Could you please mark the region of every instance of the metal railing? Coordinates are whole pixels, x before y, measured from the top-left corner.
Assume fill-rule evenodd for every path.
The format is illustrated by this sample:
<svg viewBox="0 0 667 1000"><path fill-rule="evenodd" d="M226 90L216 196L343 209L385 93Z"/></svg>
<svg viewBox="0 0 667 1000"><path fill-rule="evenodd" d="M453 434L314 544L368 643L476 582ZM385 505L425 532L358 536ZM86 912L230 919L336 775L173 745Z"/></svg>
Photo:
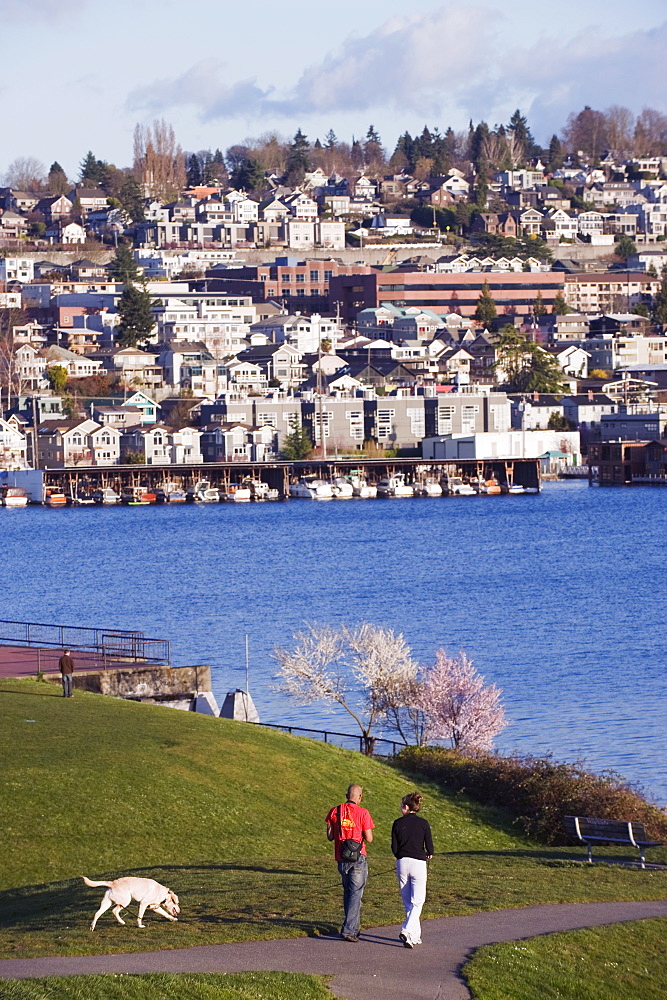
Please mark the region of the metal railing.
<svg viewBox="0 0 667 1000"><path fill-rule="evenodd" d="M404 743L379 737L371 737L367 738L362 735L343 733L332 731L301 727L288 724L276 724L256 722L252 724L268 728L272 728L291 733L313 733L322 738L325 743L331 742L330 737L343 738L358 745L358 751L365 754L370 743L371 753L374 753L376 744L385 744L391 748L391 756L395 756L398 748L405 747ZM345 750L350 748L342 746Z"/></svg>
<svg viewBox="0 0 667 1000"><path fill-rule="evenodd" d="M49 669L57 669L58 650L69 649L79 657L82 666L105 668L125 662L170 663L170 640L148 638L139 630L114 630L31 622L0 620L0 645L35 650L35 668L39 673ZM41 664L50 663L55 655L55 667L46 668ZM25 657L19 657L16 661L25 662ZM9 662L5 655L4 662Z"/></svg>

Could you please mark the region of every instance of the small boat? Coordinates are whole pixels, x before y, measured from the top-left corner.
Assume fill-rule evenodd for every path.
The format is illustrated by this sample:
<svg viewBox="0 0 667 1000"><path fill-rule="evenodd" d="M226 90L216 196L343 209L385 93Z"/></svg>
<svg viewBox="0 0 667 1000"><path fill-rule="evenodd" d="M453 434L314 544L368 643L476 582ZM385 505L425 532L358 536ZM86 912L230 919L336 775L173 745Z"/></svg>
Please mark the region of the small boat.
<svg viewBox="0 0 667 1000"><path fill-rule="evenodd" d="M92 495L94 502L99 505L116 504L120 502L120 495L113 489L109 487L96 489Z"/></svg>
<svg viewBox="0 0 667 1000"><path fill-rule="evenodd" d="M17 508L26 506L28 502L28 493L24 488L5 486L2 490L2 506Z"/></svg>
<svg viewBox="0 0 667 1000"><path fill-rule="evenodd" d="M81 491L72 498L71 503L75 506L88 506L95 505L95 500L92 494Z"/></svg>
<svg viewBox="0 0 667 1000"><path fill-rule="evenodd" d="M461 477L454 477L450 476L447 480L447 484L446 488L448 493L452 495L477 495L477 492L470 483L464 482Z"/></svg>
<svg viewBox="0 0 667 1000"><path fill-rule="evenodd" d="M50 507L63 507L67 505L67 497L61 490L48 490L44 497L44 504Z"/></svg>
<svg viewBox="0 0 667 1000"><path fill-rule="evenodd" d="M434 477L429 477L419 483L415 490L418 495L430 497L433 496L442 496L443 490L439 482Z"/></svg>
<svg viewBox="0 0 667 1000"><path fill-rule="evenodd" d="M393 497L410 497L414 496L414 487L406 483L404 473L395 473L378 481L377 488L378 496Z"/></svg>
<svg viewBox="0 0 667 1000"><path fill-rule="evenodd" d="M159 504L185 502L186 496L185 491L178 488L176 484L168 482L155 490L156 502Z"/></svg>
<svg viewBox="0 0 667 1000"><path fill-rule="evenodd" d="M249 484L245 483L238 484L229 484L228 486L220 488L219 495L221 501L230 502L250 502L252 498L252 490Z"/></svg>
<svg viewBox="0 0 667 1000"><path fill-rule="evenodd" d="M526 492L525 488L521 485L516 484L512 484L507 487L507 493L513 495L522 494Z"/></svg>
<svg viewBox="0 0 667 1000"><path fill-rule="evenodd" d="M369 498L376 498L378 493L376 484L369 484L366 478L358 472L354 472L348 477L353 489L353 496L364 499Z"/></svg>
<svg viewBox="0 0 667 1000"><path fill-rule="evenodd" d="M248 478L244 480L244 485L248 485L251 491L252 500L260 502L279 499L280 495L278 490L274 488L270 488L264 481L252 478Z"/></svg>
<svg viewBox="0 0 667 1000"><path fill-rule="evenodd" d="M152 493L148 493L144 487L128 487L121 492L120 503L124 505L134 506L141 505L149 505L156 502L156 496Z"/></svg>
<svg viewBox="0 0 667 1000"><path fill-rule="evenodd" d="M331 486L333 494L335 499L352 499L354 496L354 492L352 484L342 476L338 476L328 480Z"/></svg>
<svg viewBox="0 0 667 1000"><path fill-rule="evenodd" d="M212 487L208 480L200 480L193 486L189 487L186 493L186 499L190 502L220 502L220 491L216 488Z"/></svg>
<svg viewBox="0 0 667 1000"><path fill-rule="evenodd" d="M332 499L334 495L330 484L312 475L302 477L297 483L290 484L289 489L290 497L294 498L322 500Z"/></svg>
<svg viewBox="0 0 667 1000"><path fill-rule="evenodd" d="M490 495L501 495L502 490L500 485L494 477L486 480L482 480L480 484L480 492Z"/></svg>

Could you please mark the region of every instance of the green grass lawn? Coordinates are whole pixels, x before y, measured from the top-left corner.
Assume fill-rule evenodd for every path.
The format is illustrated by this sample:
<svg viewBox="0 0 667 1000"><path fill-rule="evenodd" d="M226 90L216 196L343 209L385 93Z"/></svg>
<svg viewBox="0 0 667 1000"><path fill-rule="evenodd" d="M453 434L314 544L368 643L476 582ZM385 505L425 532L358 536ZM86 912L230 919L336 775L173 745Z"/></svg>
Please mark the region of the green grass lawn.
<svg viewBox="0 0 667 1000"><path fill-rule="evenodd" d="M360 782L377 827L370 853L370 879L364 902L365 925L399 921L402 915L389 846L391 823L399 814L400 796L417 786L425 796L424 814L432 824L437 855L431 864L426 917L548 902L654 899L667 895L667 872L580 863L581 850L545 847L513 832L510 816L410 779L380 761L268 729L77 692L73 699L62 699L59 686L28 681L0 682L0 750L2 757L3 864L0 876L0 957L133 951L338 930L341 912L339 879L324 832L324 816L351 781ZM107 878L130 873L154 877L179 893L182 916L176 924L149 914L147 928L139 931L131 911L125 928L105 913L93 935L86 929L104 891L86 887L78 877ZM649 857L667 859L662 848Z"/></svg>
<svg viewBox="0 0 667 1000"><path fill-rule="evenodd" d="M463 970L475 1000L664 1000L667 995L667 962L665 958L665 941L667 934L667 919L661 918L578 931L554 934L529 940L481 948Z"/></svg>
<svg viewBox="0 0 667 1000"><path fill-rule="evenodd" d="M47 978L4 982L0 984L1 1000L166 1000L267 1000L331 1000L331 994L322 978L300 974L255 972L240 974L149 974L137 975L113 974Z"/></svg>

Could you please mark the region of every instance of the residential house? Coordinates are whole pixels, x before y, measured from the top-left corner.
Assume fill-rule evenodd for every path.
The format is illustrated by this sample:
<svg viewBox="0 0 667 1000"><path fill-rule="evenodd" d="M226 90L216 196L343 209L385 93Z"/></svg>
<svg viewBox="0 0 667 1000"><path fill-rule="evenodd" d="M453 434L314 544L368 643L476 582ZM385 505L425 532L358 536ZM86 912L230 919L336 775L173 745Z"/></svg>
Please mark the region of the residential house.
<svg viewBox="0 0 667 1000"><path fill-rule="evenodd" d="M155 424L157 421L157 412L158 408L157 403L142 391L137 391L125 400L122 407L133 408L139 408L142 412L142 424Z"/></svg>
<svg viewBox="0 0 667 1000"><path fill-rule="evenodd" d="M248 348L237 355L236 362L249 362L258 366L263 373L267 382L279 383L281 388L293 388L299 385L304 379L304 373L305 367L302 361L302 352L288 343L262 345Z"/></svg>
<svg viewBox="0 0 667 1000"><path fill-rule="evenodd" d="M0 417L0 469L23 469L27 467L27 440L26 435L16 422L9 421Z"/></svg>
<svg viewBox="0 0 667 1000"><path fill-rule="evenodd" d="M88 435L88 445L90 452L90 465L105 466L118 465L120 458L120 445L122 432L118 427L107 423L90 431Z"/></svg>
<svg viewBox="0 0 667 1000"><path fill-rule="evenodd" d="M60 419L44 421L38 426L38 445L39 465L42 469L92 465L93 453L89 434L100 426L92 418L74 419Z"/></svg>
<svg viewBox="0 0 667 1000"><path fill-rule="evenodd" d="M85 218L90 212L103 210L108 208L108 197L105 191L100 188L85 188L81 187L72 189L68 194L68 199L73 205L77 202L81 213Z"/></svg>
<svg viewBox="0 0 667 1000"><path fill-rule="evenodd" d="M67 244L80 244L85 243L86 237L85 229L79 224L75 222L71 222L67 223L59 219L47 228L44 237L52 243Z"/></svg>
<svg viewBox="0 0 667 1000"><path fill-rule="evenodd" d="M52 345L39 352L44 360L45 367L61 367L65 369L69 378L82 378L89 377L97 373L102 367L102 362L58 346Z"/></svg>
<svg viewBox="0 0 667 1000"><path fill-rule="evenodd" d="M34 279L34 261L27 257L8 256L6 257L0 257L0 282L6 285L9 282L15 281L23 283L31 283Z"/></svg>
<svg viewBox="0 0 667 1000"><path fill-rule="evenodd" d="M172 454L171 429L162 424L154 424L150 426L142 426L130 428L122 434L120 446L121 450L121 463L126 463L130 458L137 456L140 464L151 465L171 464Z"/></svg>
<svg viewBox="0 0 667 1000"><path fill-rule="evenodd" d="M258 462L275 458L274 443L274 432L271 426L254 427L244 423L231 423L229 424L217 424L206 427L201 433L201 447L204 462Z"/></svg>

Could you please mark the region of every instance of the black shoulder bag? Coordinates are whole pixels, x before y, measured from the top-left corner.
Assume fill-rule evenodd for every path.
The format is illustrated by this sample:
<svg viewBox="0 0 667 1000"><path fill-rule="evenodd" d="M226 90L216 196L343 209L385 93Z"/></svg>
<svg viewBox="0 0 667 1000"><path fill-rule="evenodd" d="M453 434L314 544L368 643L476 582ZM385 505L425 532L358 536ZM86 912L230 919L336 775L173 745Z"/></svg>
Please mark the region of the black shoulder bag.
<svg viewBox="0 0 667 1000"><path fill-rule="evenodd" d="M363 844L363 841L360 842L350 838L342 840L341 809L340 804L337 808L337 816L339 831L341 837L340 846L340 858L342 862L353 863L359 861Z"/></svg>

